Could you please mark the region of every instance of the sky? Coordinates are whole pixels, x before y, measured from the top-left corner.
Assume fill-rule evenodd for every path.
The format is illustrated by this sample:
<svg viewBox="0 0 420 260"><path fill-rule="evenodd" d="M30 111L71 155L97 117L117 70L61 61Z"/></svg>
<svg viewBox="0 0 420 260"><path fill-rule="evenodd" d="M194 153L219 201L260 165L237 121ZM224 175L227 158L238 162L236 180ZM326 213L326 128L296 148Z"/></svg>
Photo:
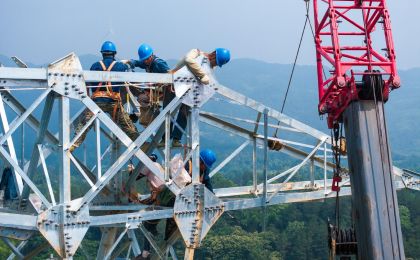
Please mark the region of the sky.
<svg viewBox="0 0 420 260"><path fill-rule="evenodd" d="M0 0L0 54L8 56L17 56L25 61L37 64L49 63L73 51L77 54L98 54L102 41L111 40L116 43L119 59L136 58L138 45L145 42L153 46L157 55L165 59L180 59L191 47L209 51L217 47L230 48L233 58L249 58L275 63L289 64L293 63L306 15L304 0L154 0L150 1L136 0L77 0L67 1L45 0L34 1L20 0ZM399 69L407 69L420 66L420 28L418 18L420 0L388 0ZM308 65L315 64L314 45L308 30L304 38L298 63Z"/></svg>

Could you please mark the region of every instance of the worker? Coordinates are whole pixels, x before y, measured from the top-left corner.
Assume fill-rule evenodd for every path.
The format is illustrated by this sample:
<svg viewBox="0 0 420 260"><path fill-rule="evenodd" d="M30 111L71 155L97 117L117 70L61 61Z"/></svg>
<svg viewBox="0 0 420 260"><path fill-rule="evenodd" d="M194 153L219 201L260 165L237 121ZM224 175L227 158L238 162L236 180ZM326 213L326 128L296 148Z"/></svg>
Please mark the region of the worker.
<svg viewBox="0 0 420 260"><path fill-rule="evenodd" d="M133 140L137 138L139 134L128 114L124 109L122 105L119 86L113 87L111 82L100 82L97 88L93 88L93 92L91 96L92 100L105 112L109 115L116 124L120 126L123 131ZM114 59L117 52L115 44L109 41L106 41L102 44L101 51L103 59L100 61L93 64L90 69L92 71L112 71L123 72L128 70L128 66ZM93 115L93 113L88 109L86 109L83 114L75 130L75 136L80 132ZM70 153L83 142L87 134L87 129L74 144L70 149ZM115 85L121 85L123 83L115 83ZM89 129L93 126L91 125Z"/></svg>
<svg viewBox="0 0 420 260"><path fill-rule="evenodd" d="M198 57L203 56L210 61L210 66L212 69L217 66L221 67L225 64L229 62L230 58L230 51L226 49L222 48L216 48L213 52L209 53L202 52L198 49L193 49L189 51L186 55L169 73L174 73L186 65L189 70L201 83L205 85L209 84L210 80L209 76L206 74L197 60ZM180 108L177 123L181 128L175 127L172 132L173 144L179 145L181 141L182 135L181 129L185 130L187 123L187 115L189 110L188 106L183 104ZM175 96L175 93L172 94L172 100Z"/></svg>
<svg viewBox="0 0 420 260"><path fill-rule="evenodd" d="M146 176L147 182L151 192L151 194L149 198L139 201L140 203L148 205L154 205L168 207L173 207L175 202L175 195L166 187L164 182L161 180L154 174L145 166L143 166L138 177L135 180L139 180ZM166 222L164 240L168 240L173 233L177 227L176 223L173 218L169 218ZM157 226L160 220L159 219L155 220L143 221L144 226L152 235L156 237L158 235ZM147 238L144 241L142 254L135 259L148 259L151 251L151 245ZM162 174L165 172L162 167L157 161L157 155L151 154L149 157Z"/></svg>
<svg viewBox="0 0 420 260"><path fill-rule="evenodd" d="M211 182L210 175L209 177L210 171L210 170L215 162L216 160L216 156L214 152L210 149L205 149L201 151L200 152L200 182L205 185L206 188L213 192L213 188ZM192 164L191 159L186 165L186 169L191 175L192 171Z"/></svg>
<svg viewBox="0 0 420 260"><path fill-rule="evenodd" d="M130 60L131 68L139 67L150 73L168 73L170 70L167 62L160 58L155 55L153 49L150 45L146 44L141 44L138 49L139 60ZM166 84L163 88L163 109L172 101L175 96L175 92L172 84ZM186 125L186 112L179 112L176 122L180 125ZM181 147L181 142L180 144L179 139L175 139L172 143L172 147ZM165 141L163 136L161 143L159 145L160 147L164 146ZM185 105L181 105L180 111L186 110ZM171 123L171 129L173 127Z"/></svg>
<svg viewBox="0 0 420 260"><path fill-rule="evenodd" d="M143 69L149 73L168 73L169 67L166 61L160 58L155 55L151 46L144 43L139 46L138 51L138 60L131 59L128 63L133 70L136 66ZM146 127L159 113L159 90L152 93L152 90L142 90L138 96L138 100L140 104L140 122ZM173 86L169 84L162 84L164 94L166 88L170 88ZM166 103L164 98L163 102L165 107Z"/></svg>
<svg viewBox="0 0 420 260"><path fill-rule="evenodd" d="M149 45L144 43L139 46L138 51L139 60L135 60L133 59L129 61L131 68L139 67L145 70L146 72L151 73L166 73L170 70L168 65L166 61L160 58L155 55L154 54L152 47Z"/></svg>

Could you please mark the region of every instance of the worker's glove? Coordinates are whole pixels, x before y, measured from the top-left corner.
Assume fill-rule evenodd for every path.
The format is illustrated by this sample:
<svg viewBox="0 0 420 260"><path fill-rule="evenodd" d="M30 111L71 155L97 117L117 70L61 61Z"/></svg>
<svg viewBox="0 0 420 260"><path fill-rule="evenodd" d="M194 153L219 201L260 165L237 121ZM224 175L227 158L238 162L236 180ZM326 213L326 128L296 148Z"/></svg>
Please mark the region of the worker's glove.
<svg viewBox="0 0 420 260"><path fill-rule="evenodd" d="M148 198L147 198L143 200L139 201L140 203L146 205L150 205L154 204L155 200L150 197Z"/></svg>
<svg viewBox="0 0 420 260"><path fill-rule="evenodd" d="M139 194L136 192L131 192L129 195L128 201L130 202L137 203L141 203L138 198L139 198Z"/></svg>
<svg viewBox="0 0 420 260"><path fill-rule="evenodd" d="M135 60L131 59L129 60L123 60L122 62L126 64L132 69L136 68L135 67L135 62L136 64Z"/></svg>
<svg viewBox="0 0 420 260"><path fill-rule="evenodd" d="M205 85L209 84L210 79L209 79L208 75L204 75L206 76L203 76L200 80L201 83Z"/></svg>

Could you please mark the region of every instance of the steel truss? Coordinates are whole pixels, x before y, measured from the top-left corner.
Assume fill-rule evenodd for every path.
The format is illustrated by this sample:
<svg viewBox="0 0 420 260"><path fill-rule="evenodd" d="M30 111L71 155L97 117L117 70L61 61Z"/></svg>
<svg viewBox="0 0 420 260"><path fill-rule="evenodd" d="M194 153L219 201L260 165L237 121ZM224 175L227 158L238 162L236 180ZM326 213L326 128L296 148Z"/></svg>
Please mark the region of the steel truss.
<svg viewBox="0 0 420 260"><path fill-rule="evenodd" d="M125 252L126 256L135 256L142 252L136 236L140 234L150 241L154 249L154 258L176 257L172 245L181 237L186 245L185 258L190 259L211 227L224 212L279 204L320 200L336 196L331 191L331 173L335 165L330 161L331 141L329 136L317 130L218 83L205 60L201 63L211 76L211 84L204 86L199 84L185 67L174 75L163 74L83 71L76 54L70 54L44 68L0 68L0 84L1 90L0 113L3 132L0 138L0 154L5 165L11 166L19 197L0 209L0 235L14 253L8 258L23 257L22 250L32 236L39 232L62 258L70 259L76 253L89 227L100 227L102 234L97 259L107 259L117 257ZM134 142L89 98L86 83L99 81L126 82L141 84L174 84L176 97L141 133ZM218 188L212 193L199 182L200 131L204 125L219 129L220 133L231 134L243 140L239 146L217 164L210 174L212 178L238 155L243 154L247 147L252 149L250 177L253 185ZM135 173L129 177L125 169L130 160L137 162L136 171L143 165L150 169L177 196L174 208L154 207L128 202L126 193L135 183ZM169 174L169 160L175 151L170 146L169 134L170 124L182 104L189 105L188 126L185 132L187 143L184 162L192 159L192 183L184 187L178 187ZM81 131L86 131L90 125L95 125L95 150L92 154L96 156L94 167L68 151L81 134L73 136L70 127L82 112L72 113L73 101L92 111L94 115ZM180 230L167 241L159 244L142 224L145 220L174 218ZM216 98L233 102L239 107L251 109L253 119L236 117L204 111L202 106ZM284 170L270 169L267 158L270 152L267 146L269 140L281 143L280 152L296 160L296 165ZM413 172L394 167L394 178L397 188L420 189L420 176ZM19 162L15 147L18 142L17 130L25 126L33 129L37 136L28 139L33 142L32 149L22 140L20 150L31 151L30 159L21 158ZM36 97L29 106L22 105L13 93L24 89ZM165 172L160 172L147 155L156 150L162 155ZM344 175L340 196L350 196L350 179ZM270 130L280 128L286 138L275 138L267 136ZM83 194L72 195L75 186L83 182L86 188ZM58 103L59 121L53 121L54 103ZM157 149L157 143L164 134L166 142L164 149ZM48 246L42 244L30 253L31 258ZM17 239L23 241L18 246L14 246L8 239ZM258 158L264 158L261 172L258 166ZM50 168L59 165L53 177ZM51 124L58 129L57 133L51 133ZM76 180L70 177L80 173L80 178ZM103 144L108 144L108 149L100 149ZM36 115L39 110L43 111L40 117ZM40 177L45 187L40 187ZM11 110L17 115L14 119ZM269 175L273 170L278 173ZM309 166L309 173L304 169Z"/></svg>

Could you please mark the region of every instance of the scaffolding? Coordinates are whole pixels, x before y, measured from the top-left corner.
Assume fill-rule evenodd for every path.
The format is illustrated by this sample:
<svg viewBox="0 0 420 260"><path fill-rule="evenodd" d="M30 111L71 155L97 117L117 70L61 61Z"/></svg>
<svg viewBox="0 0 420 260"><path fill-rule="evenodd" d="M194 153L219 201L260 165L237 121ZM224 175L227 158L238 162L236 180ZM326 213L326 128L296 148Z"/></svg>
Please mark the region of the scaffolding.
<svg viewBox="0 0 420 260"><path fill-rule="evenodd" d="M3 131L0 137L0 154L4 164L11 167L18 194L17 198L4 202L0 212L0 235L13 252L9 258L31 258L49 246L63 259L71 259L79 248L89 227L99 227L102 235L96 259L112 259L124 253L127 257L140 255L141 249L137 237L139 233L149 240L154 250L153 259L168 258L177 259L173 245L180 238L186 246L185 259L191 259L210 229L224 212L282 204L321 200L337 196L331 189L331 173L335 166L331 160L331 141L330 136L233 90L219 83L205 59L200 62L211 78L209 86L200 84L186 67L173 74L84 71L77 56L72 53L50 64L47 68L27 68L23 63L20 68L0 67L0 114ZM151 88L160 84L172 84L177 95L142 132L134 142L89 97L87 83L104 82L129 82L136 85ZM241 143L210 172L210 178L221 172L223 168L249 147L252 151L250 155L252 185L217 188L212 194L200 181L199 162L200 138L206 126L217 128L221 135L234 135L241 139ZM136 174L127 175L126 164L135 162L135 172L144 166L157 176L176 197L174 208L143 205L128 201L126 192L134 185ZM189 106L188 125L184 133L187 139L183 159L185 163L192 159L192 183L180 188L171 178L169 167L171 156L178 151L171 147L169 135L172 123L182 104ZM159 243L143 226L143 221L174 218L179 229L166 241ZM395 188L420 190L420 175L410 171L393 167ZM83 132L88 130L92 125L95 129L94 136L86 140L95 146L88 154L95 160L80 159L69 150ZM294 158L297 163L286 170L269 169L269 142L276 142L278 152ZM246 117L205 111L205 104L214 100L223 100L246 109ZM73 136L71 128L86 108L94 114L79 134ZM49 243L41 244L28 255L23 255L22 250L30 239L40 233ZM349 172L343 169L340 196L351 196ZM152 151L161 155L164 172L160 171L148 156ZM22 89L33 98L28 105L18 100ZM269 136L269 131L278 129L281 133L279 138ZM159 148L158 142L165 136L165 147ZM125 235L130 239L124 245L120 245ZM21 240L17 247L9 239ZM58 115L58 121L51 118L55 111ZM25 160L25 153L31 153L30 160ZM85 188L74 191L82 182ZM29 129L33 130L36 135L29 135ZM262 158L262 166L257 163ZM310 172L303 170L307 166ZM59 106L54 110L54 103Z"/></svg>

